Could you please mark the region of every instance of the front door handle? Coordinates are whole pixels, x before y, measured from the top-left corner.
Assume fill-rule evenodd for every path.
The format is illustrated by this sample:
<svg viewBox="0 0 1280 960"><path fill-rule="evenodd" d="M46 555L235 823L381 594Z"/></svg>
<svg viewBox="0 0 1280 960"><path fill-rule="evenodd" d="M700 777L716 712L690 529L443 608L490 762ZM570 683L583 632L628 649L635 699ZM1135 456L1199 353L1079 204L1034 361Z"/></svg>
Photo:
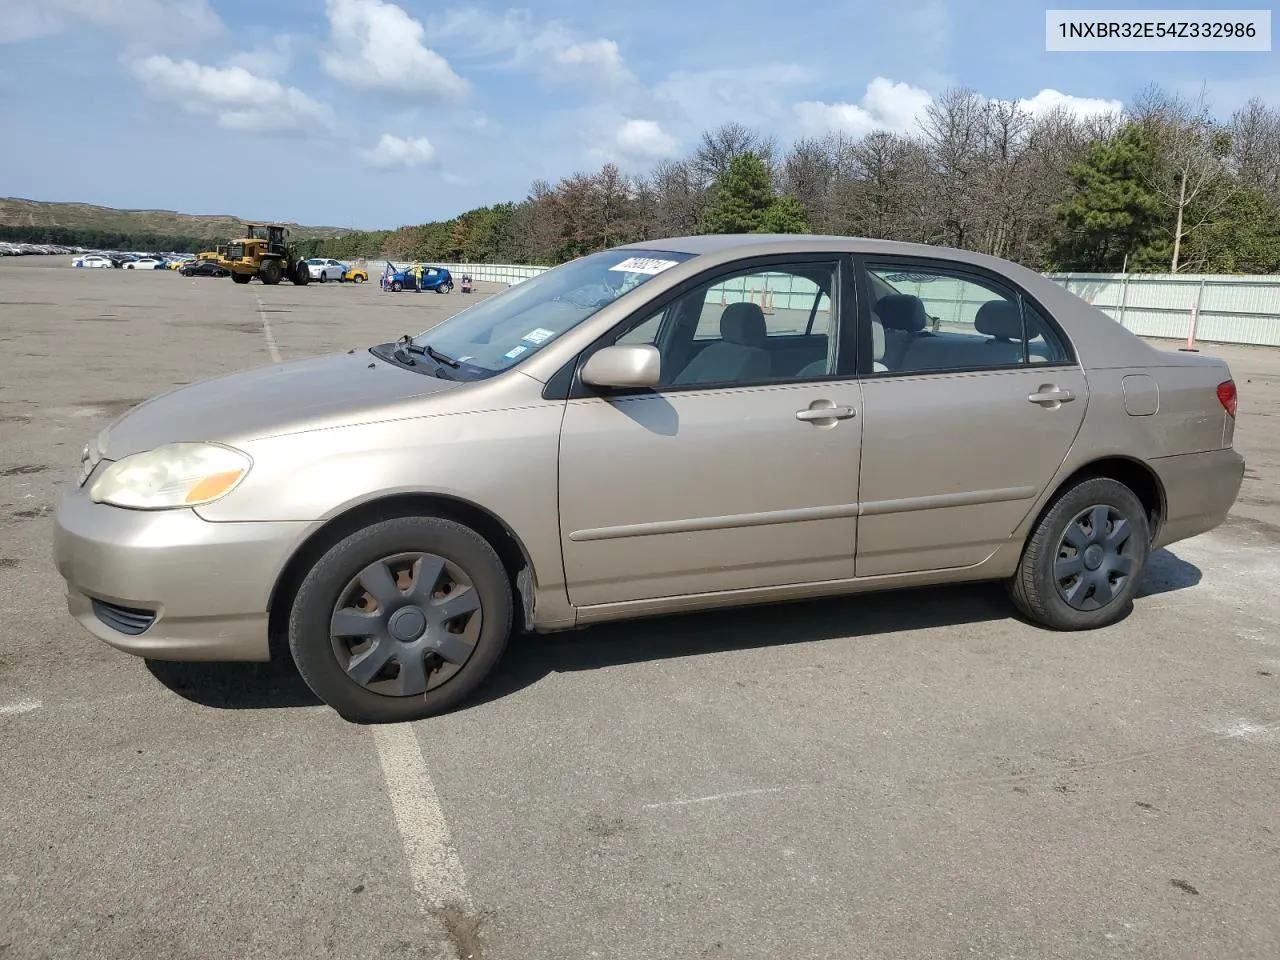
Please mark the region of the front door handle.
<svg viewBox="0 0 1280 960"><path fill-rule="evenodd" d="M806 421L822 421L847 419L855 416L855 410L848 406L816 406L797 411L795 415L797 420Z"/></svg>
<svg viewBox="0 0 1280 960"><path fill-rule="evenodd" d="M1063 403L1074 400L1074 395L1070 390L1060 389L1051 384L1041 385L1037 392L1029 395L1028 400L1033 403L1055 407Z"/></svg>

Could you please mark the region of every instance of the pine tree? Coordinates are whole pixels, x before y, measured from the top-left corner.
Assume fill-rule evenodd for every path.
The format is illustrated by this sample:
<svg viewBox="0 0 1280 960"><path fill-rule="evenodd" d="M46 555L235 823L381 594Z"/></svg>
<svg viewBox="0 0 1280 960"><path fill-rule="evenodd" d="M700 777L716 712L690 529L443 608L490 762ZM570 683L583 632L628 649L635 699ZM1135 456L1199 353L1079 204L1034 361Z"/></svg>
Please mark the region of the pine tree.
<svg viewBox="0 0 1280 960"><path fill-rule="evenodd" d="M769 172L760 156L752 151L735 156L716 179L711 200L704 213L700 226L702 233L747 233L760 231L767 213L774 202Z"/></svg>

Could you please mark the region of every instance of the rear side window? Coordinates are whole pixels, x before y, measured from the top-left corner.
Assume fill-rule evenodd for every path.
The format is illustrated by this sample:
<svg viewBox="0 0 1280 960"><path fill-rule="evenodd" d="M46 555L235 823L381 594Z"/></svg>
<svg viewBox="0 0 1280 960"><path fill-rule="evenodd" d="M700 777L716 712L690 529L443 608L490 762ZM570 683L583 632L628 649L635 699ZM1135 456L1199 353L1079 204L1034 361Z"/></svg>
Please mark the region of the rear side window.
<svg viewBox="0 0 1280 960"><path fill-rule="evenodd" d="M1065 362L1069 354L1046 319L1013 291L970 273L938 266L867 264L872 291L873 332L876 351L874 370L881 375L940 371L1018 368L1028 364Z"/></svg>

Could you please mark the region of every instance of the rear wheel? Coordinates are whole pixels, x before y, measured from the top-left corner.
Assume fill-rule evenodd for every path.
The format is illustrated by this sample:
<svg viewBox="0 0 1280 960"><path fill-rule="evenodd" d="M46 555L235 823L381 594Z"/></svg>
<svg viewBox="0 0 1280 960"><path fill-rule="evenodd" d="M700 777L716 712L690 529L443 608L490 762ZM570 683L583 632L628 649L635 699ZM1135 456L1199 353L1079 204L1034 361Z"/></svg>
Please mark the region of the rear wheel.
<svg viewBox="0 0 1280 960"><path fill-rule="evenodd" d="M231 275L234 282L240 284L245 284L249 283L252 275L233 272Z"/></svg>
<svg viewBox="0 0 1280 960"><path fill-rule="evenodd" d="M438 517L403 517L381 521L348 536L325 552L305 577L293 602L289 624L289 646L299 672L316 695L352 722L403 722L436 714L460 704L488 674L505 649L512 625L513 598L509 579L493 547L470 528Z"/></svg>
<svg viewBox="0 0 1280 960"><path fill-rule="evenodd" d="M1055 630L1085 630L1107 626L1124 618L1130 612L1150 548L1150 531L1146 511L1138 497L1126 485L1109 478L1096 477L1084 480L1063 491L1038 523L1026 545L1019 567L1009 584L1010 597L1021 612L1038 623Z"/></svg>
<svg viewBox="0 0 1280 960"><path fill-rule="evenodd" d="M399 280L394 280L391 284L391 289L396 292L400 292L403 288L403 283Z"/></svg>

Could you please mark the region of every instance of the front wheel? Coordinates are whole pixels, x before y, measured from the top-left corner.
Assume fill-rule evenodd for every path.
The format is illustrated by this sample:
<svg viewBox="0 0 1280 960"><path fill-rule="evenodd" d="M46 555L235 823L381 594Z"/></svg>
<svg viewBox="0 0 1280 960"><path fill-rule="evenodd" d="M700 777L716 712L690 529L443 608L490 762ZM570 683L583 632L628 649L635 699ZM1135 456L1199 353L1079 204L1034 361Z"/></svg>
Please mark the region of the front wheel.
<svg viewBox="0 0 1280 960"><path fill-rule="evenodd" d="M240 284L249 284L252 275L233 272L231 275L234 282Z"/></svg>
<svg viewBox="0 0 1280 960"><path fill-rule="evenodd" d="M394 280L391 285L391 289L395 292L400 292L403 288L402 282L398 280Z"/></svg>
<svg viewBox="0 0 1280 960"><path fill-rule="evenodd" d="M1145 508L1130 488L1111 478L1097 477L1083 480L1059 494L1033 530L1018 567L1008 586L1013 602L1023 614L1042 625L1057 630L1083 630L1101 628L1123 619L1130 612L1150 548L1150 529Z"/></svg>
<svg viewBox="0 0 1280 960"><path fill-rule="evenodd" d="M455 522L433 517L402 517L381 521L350 535L330 548L307 573L293 602L289 623L289 647L300 674L314 693L349 721L366 723L411 721L440 713L461 703L489 673L504 651L512 628L513 598L510 581L493 547L473 530Z"/></svg>

